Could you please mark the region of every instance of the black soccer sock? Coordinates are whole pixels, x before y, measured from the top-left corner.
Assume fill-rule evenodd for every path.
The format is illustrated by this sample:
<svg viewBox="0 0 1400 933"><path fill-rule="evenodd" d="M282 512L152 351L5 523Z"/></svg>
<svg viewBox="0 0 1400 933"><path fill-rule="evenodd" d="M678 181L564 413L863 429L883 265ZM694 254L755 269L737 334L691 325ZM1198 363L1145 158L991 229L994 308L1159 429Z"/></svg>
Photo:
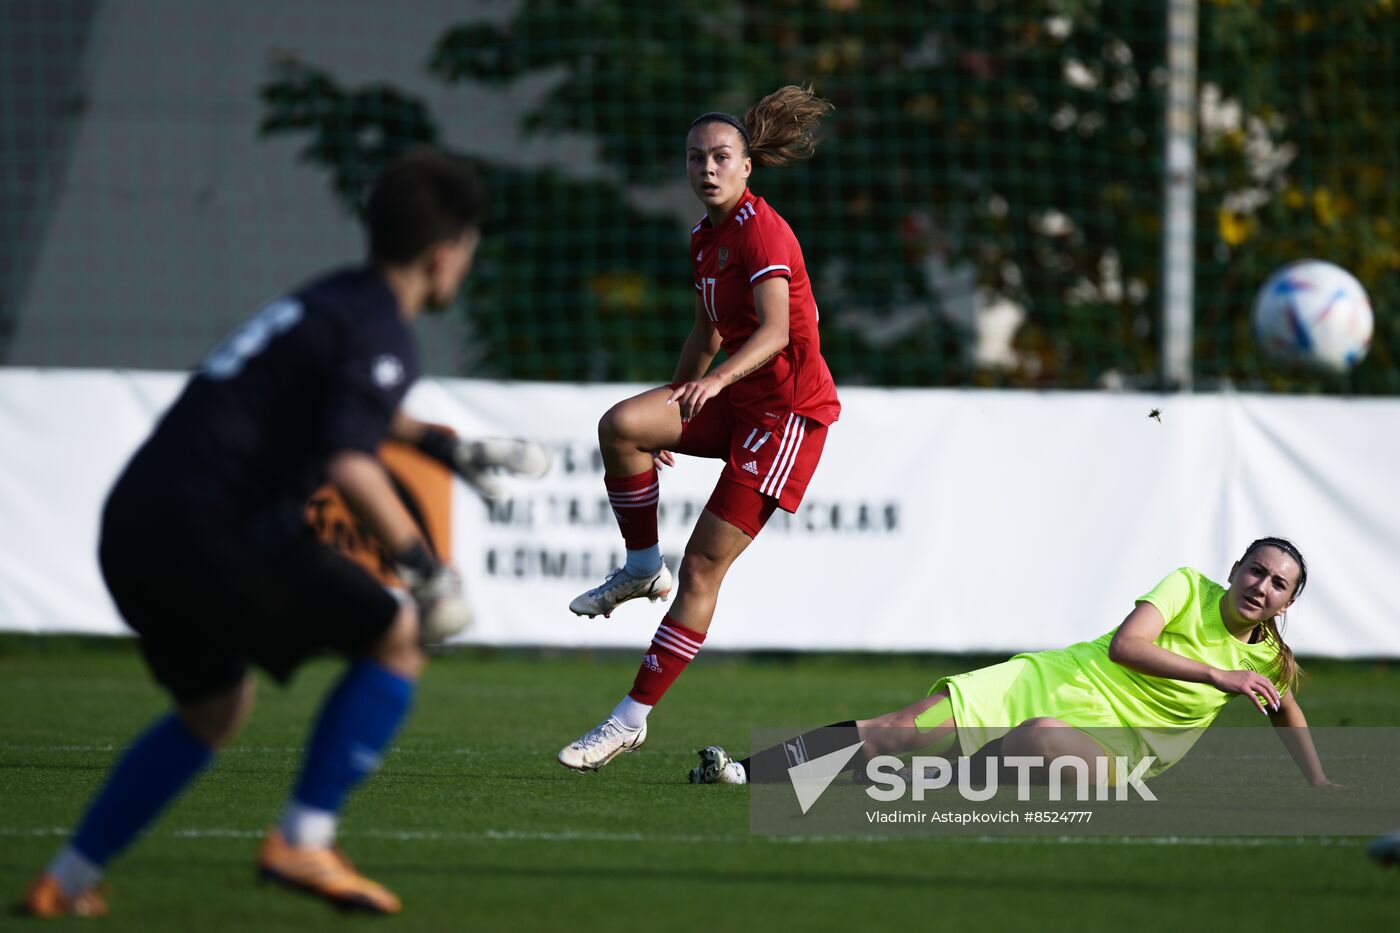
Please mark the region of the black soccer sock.
<svg viewBox="0 0 1400 933"><path fill-rule="evenodd" d="M762 750L738 762L751 783L766 783L787 780L789 768L849 747L859 741L858 731L854 719L827 725L807 732L774 746ZM864 761L863 755L855 755L843 770L859 767Z"/></svg>

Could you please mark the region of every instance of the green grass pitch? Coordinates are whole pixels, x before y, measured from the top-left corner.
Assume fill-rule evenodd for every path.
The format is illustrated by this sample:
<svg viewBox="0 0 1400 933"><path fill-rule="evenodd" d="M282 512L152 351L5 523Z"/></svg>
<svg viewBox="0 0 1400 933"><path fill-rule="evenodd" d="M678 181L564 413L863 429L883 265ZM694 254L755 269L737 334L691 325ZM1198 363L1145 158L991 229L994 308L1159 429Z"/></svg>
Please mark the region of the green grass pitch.
<svg viewBox="0 0 1400 933"><path fill-rule="evenodd" d="M701 657L657 710L648 747L591 776L569 773L553 760L558 748L597 721L631 681L632 658L466 652L435 660L425 676L414 713L381 772L351 799L341 839L361 868L403 896L404 914L393 918L346 917L310 900L253 881L252 860L258 839L286 795L311 715L338 666L314 663L285 691L263 682L253 722L212 769L110 873L112 914L105 920L48 924L43 929L170 931L384 929L421 930L742 930L1005 929L1067 930L1380 928L1400 917L1400 874L1370 864L1361 839L1093 840L770 840L750 837L744 788L688 786L694 748L711 742L745 750L750 727L810 725L886 711L922 693L935 677L984 659L845 657L751 658ZM165 704L129 644L10 638L0 642L0 891L13 903L62 838L121 746ZM1299 699L1315 725L1400 725L1400 669L1387 664L1306 662L1311 674ZM40 929L42 925L0 911L0 930ZM1255 721L1237 699L1220 720L1238 725Z"/></svg>

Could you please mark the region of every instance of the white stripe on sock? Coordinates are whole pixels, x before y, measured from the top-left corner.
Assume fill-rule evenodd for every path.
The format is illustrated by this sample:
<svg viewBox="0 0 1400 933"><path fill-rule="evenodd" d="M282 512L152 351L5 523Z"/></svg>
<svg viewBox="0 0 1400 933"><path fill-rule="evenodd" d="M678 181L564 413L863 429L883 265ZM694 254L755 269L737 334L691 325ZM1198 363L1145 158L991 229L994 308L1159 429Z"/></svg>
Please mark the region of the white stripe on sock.
<svg viewBox="0 0 1400 933"><path fill-rule="evenodd" d="M655 483L647 488L633 491L608 491L609 500L615 503L620 502L632 501L659 494L659 483Z"/></svg>
<svg viewBox="0 0 1400 933"><path fill-rule="evenodd" d="M654 495L649 499L632 502L611 502L610 504L613 509L634 508L644 508L656 504L659 500L659 496Z"/></svg>
<svg viewBox="0 0 1400 933"><path fill-rule="evenodd" d="M654 636L653 642L658 646L664 648L687 661L693 660L696 652L687 648L679 643L672 640L666 636L659 633Z"/></svg>
<svg viewBox="0 0 1400 933"><path fill-rule="evenodd" d="M665 633L677 639L697 652L702 646L702 642L697 640L683 632L677 630L669 626L662 624L658 629L658 634Z"/></svg>

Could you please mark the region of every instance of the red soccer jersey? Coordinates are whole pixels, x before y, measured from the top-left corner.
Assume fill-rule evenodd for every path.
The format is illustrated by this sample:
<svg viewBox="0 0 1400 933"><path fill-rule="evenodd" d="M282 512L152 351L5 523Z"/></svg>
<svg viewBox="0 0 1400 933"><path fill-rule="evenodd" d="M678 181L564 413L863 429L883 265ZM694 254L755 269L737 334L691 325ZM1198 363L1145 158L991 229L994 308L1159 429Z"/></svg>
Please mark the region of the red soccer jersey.
<svg viewBox="0 0 1400 933"><path fill-rule="evenodd" d="M732 406L738 411L754 412L756 423L764 423L792 411L826 425L836 421L841 409L832 377L819 349L818 314L800 245L788 224L763 200L746 190L735 208L716 229L707 217L693 228L691 246L696 288L709 318L721 336L723 348L732 356L758 327L753 290L758 283L775 275L789 279L789 344L760 369L733 383L730 393Z"/></svg>

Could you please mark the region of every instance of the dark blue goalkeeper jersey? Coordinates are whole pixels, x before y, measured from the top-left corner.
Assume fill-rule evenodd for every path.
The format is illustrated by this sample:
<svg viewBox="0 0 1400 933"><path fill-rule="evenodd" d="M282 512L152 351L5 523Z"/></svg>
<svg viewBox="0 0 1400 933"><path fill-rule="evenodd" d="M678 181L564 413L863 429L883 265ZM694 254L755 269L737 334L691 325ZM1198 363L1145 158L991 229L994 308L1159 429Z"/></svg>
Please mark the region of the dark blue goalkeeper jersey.
<svg viewBox="0 0 1400 933"><path fill-rule="evenodd" d="M287 540L304 530L303 513L308 496L325 481L327 461L336 451L353 450L374 454L386 436L393 415L420 372L415 340L400 316L396 299L377 270L362 266L333 272L262 308L216 346L127 467L111 496L144 513L153 529L208 529L270 546Z"/></svg>

